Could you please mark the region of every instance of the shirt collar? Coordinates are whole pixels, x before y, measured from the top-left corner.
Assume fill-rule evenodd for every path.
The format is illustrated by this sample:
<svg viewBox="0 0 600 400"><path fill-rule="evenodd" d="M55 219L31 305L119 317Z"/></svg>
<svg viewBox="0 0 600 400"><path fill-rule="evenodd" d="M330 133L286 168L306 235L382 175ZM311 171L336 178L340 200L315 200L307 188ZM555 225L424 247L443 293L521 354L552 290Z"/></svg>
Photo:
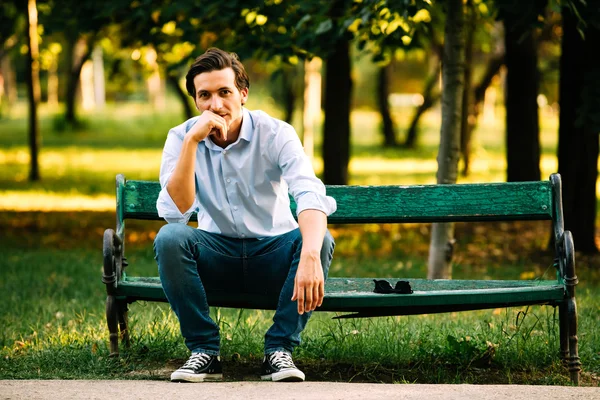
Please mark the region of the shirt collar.
<svg viewBox="0 0 600 400"><path fill-rule="evenodd" d="M250 142L253 136L254 130L254 122L250 113L245 107L242 107L243 114L242 125L240 129L240 133L239 138Z"/></svg>

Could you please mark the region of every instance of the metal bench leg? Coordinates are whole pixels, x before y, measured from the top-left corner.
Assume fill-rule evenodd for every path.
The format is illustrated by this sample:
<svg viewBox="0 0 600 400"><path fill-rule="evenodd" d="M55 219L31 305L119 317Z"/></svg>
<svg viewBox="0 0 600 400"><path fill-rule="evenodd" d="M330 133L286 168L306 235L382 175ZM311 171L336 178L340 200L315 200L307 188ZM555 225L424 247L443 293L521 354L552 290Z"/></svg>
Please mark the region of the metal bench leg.
<svg viewBox="0 0 600 400"><path fill-rule="evenodd" d="M114 357L119 355L118 342L119 338L118 331L119 312L118 311L118 303L114 296L108 295L106 302L106 317L109 331L110 343L110 356Z"/></svg>
<svg viewBox="0 0 600 400"><path fill-rule="evenodd" d="M121 341L125 344L126 348L130 346L130 341L128 327L127 313L128 311L127 303L124 301L118 301L118 318L120 331Z"/></svg>
<svg viewBox="0 0 600 400"><path fill-rule="evenodd" d="M575 272L574 244L572 235L570 231L565 231L564 236L565 264L564 279L567 290L566 308L568 324L569 340L569 359L568 363L571 380L575 385L579 385L579 379L581 368L581 364L578 352L577 322L577 309L575 292L575 288L578 283L578 279Z"/></svg>
<svg viewBox="0 0 600 400"><path fill-rule="evenodd" d="M559 319L560 341L560 358L564 365L568 365L569 353L569 344L568 315L567 306L566 302L559 305Z"/></svg>
<svg viewBox="0 0 600 400"><path fill-rule="evenodd" d="M567 300L569 335L569 360L568 364L570 373L571 380L575 385L579 385L579 377L581 369L581 365L580 358L578 354L577 320L577 308L575 299L574 297Z"/></svg>

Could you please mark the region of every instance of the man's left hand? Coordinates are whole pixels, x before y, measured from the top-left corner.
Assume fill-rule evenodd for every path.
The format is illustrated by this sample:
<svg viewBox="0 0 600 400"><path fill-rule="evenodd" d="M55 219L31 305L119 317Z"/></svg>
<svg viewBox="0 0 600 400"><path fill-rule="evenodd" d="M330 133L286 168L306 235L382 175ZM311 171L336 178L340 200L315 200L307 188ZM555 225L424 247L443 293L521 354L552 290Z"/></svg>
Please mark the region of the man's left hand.
<svg viewBox="0 0 600 400"><path fill-rule="evenodd" d="M309 312L314 310L322 304L324 296L324 277L319 253L301 253L300 261L298 267L295 279L294 289L292 301L297 300L298 308L298 312L301 316L305 312Z"/></svg>

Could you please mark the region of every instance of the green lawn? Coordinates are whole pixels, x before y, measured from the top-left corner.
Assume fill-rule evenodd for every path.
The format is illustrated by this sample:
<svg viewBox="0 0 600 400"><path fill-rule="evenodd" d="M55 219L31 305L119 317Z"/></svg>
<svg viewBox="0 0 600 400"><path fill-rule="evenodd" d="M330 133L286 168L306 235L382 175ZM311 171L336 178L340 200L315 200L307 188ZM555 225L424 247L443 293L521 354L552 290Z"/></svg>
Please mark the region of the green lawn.
<svg viewBox="0 0 600 400"><path fill-rule="evenodd" d="M166 304L137 302L129 308L133 343L118 359L108 358L108 333L104 317L105 289L101 282L103 229L114 228L114 175L121 172L131 179L157 179L161 150L168 128L181 122L178 109L156 114L135 103L110 107L102 113L84 115L84 128L76 132L59 132L52 130L60 121L42 109L42 182L32 184L27 181L28 159L24 109L16 109L13 118L0 120L0 227L0 304L0 379L63 378L164 379L187 355L176 320ZM334 321L330 313L316 313L295 356L310 380L441 383L503 383L568 384L568 373L558 360L558 323L554 308L540 306L446 314ZM553 276L552 255L545 250L550 227L545 223L458 224L454 278L528 279ZM331 226L337 245L331 276L395 276L408 279L425 277L429 235L429 225L398 225ZM350 167L352 184L394 184L433 183L435 179L438 128L434 113L425 118L419 150L380 149L376 114L357 110L353 115L353 157ZM262 351L262 337L272 318L272 311L212 309L221 327L226 380L257 379ZM598 257L578 257L580 352L584 366L583 384L597 385L600 372L600 309ZM476 134L473 174L460 182L504 181L502 122L482 125ZM127 226L127 252L130 275L156 274L151 242L162 222L131 221ZM542 118L543 176L555 171L556 118ZM396 114L397 122L406 127L408 113ZM323 166L318 156L314 164L319 173Z"/></svg>
<svg viewBox="0 0 600 400"><path fill-rule="evenodd" d="M181 112L175 108L158 114L139 104L108 105L105 111L82 115L83 127L76 131L56 131L57 119L48 109L41 109L41 129L42 143L40 158L42 182L28 183L29 163L29 151L27 145L26 112L22 104L14 110L12 118L0 119L0 187L4 192L0 200L0 209L17 210L87 209L92 210L111 210L113 205L114 177L119 172L131 179L157 179L162 148L168 129L182 122ZM380 145L379 120L375 112L356 110L352 116L352 158L350 164L350 184L416 184L435 183L437 145L439 141L439 117L433 112L424 116L419 148L412 150L399 148L383 150ZM495 123L483 123L474 136L472 174L467 178L460 177L459 182L504 181L505 169L502 120L500 115ZM557 169L555 153L556 141L556 117L542 118L542 176L547 177ZM411 110L397 110L398 136L403 136ZM323 170L319 152L321 137L317 134L314 165L318 174Z"/></svg>

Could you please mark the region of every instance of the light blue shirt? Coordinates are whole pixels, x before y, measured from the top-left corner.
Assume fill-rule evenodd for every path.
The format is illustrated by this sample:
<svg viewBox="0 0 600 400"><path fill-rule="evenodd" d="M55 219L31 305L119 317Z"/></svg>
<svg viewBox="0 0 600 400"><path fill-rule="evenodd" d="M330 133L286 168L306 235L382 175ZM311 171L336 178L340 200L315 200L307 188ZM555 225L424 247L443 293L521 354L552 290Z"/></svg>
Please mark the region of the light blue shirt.
<svg viewBox="0 0 600 400"><path fill-rule="evenodd" d="M260 111L249 111L243 107L243 118L240 133L237 141L223 149L212 142L208 137L198 144L195 163L196 197L193 205L185 213L181 213L168 193L166 186L175 167L182 147L184 136L196 122L199 117L192 118L169 131L163 151L160 173L160 183L162 188L157 201L158 214L168 222L187 223L193 212L197 212L199 229L238 238L259 238L283 234L299 227L290 210L289 191L297 205L297 214L307 209L319 210L330 216L336 209L336 200L326 194L325 186L315 175L313 168L293 127Z"/></svg>

